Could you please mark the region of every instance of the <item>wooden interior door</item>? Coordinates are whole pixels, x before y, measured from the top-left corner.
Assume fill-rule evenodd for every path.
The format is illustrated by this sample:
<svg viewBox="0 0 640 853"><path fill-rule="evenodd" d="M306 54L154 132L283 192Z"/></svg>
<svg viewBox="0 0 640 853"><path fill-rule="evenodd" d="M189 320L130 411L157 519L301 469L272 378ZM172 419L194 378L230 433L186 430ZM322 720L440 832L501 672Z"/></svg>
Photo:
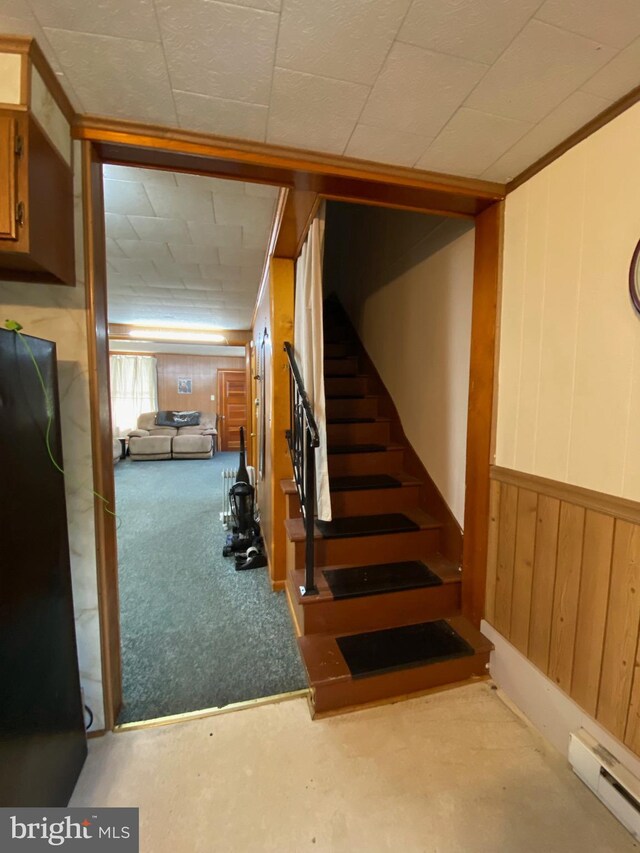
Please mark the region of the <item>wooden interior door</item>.
<svg viewBox="0 0 640 853"><path fill-rule="evenodd" d="M240 426L245 427L245 444L246 440L247 399L246 370L218 370L218 433L219 447L221 451L229 451L240 450Z"/></svg>

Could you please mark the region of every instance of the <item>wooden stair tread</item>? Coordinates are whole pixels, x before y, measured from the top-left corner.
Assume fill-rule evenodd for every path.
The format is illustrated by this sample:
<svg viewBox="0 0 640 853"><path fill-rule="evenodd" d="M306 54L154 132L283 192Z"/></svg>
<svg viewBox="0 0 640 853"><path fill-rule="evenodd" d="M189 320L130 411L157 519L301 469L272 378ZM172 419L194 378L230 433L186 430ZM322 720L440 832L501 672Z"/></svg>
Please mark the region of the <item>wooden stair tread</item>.
<svg viewBox="0 0 640 853"><path fill-rule="evenodd" d="M400 533L386 533L374 530L368 535L372 536L383 535L409 535L421 530L436 529L441 527L441 523L420 508L414 508L403 513L401 513L417 524L415 530L407 531ZM305 533L304 522L302 518L290 518L285 520L285 527L288 538L293 542L305 540ZM316 527L314 533L314 539L323 539L322 532ZM364 518L374 518L377 516L364 516ZM363 518L354 516L353 518Z"/></svg>
<svg viewBox="0 0 640 853"><path fill-rule="evenodd" d="M292 585L295 589L300 603L305 607L312 607L319 602L333 599L333 595L324 575L324 571L339 571L354 568L354 563L331 566L317 566L315 572L318 595L304 596L300 595L300 587L304 585L304 569L294 569L291 573ZM462 574L455 563L440 554L427 554L420 558L434 574L438 575L443 584L454 583L460 583Z"/></svg>
<svg viewBox="0 0 640 853"><path fill-rule="evenodd" d="M354 678L336 640L345 637L358 637L358 633L335 635L325 634L307 635L298 638L298 642L310 684L314 687L334 684L338 682L352 682ZM430 622L442 621L455 631L470 648L473 656L480 654L488 654L493 648L491 642L472 626L466 618L460 615ZM443 661L426 661L397 667L398 669L425 670ZM376 671L364 676L359 676L357 680L392 674L388 672ZM380 641L383 645L386 637L381 633ZM423 623L409 623L406 627ZM398 629L381 629L385 631Z"/></svg>

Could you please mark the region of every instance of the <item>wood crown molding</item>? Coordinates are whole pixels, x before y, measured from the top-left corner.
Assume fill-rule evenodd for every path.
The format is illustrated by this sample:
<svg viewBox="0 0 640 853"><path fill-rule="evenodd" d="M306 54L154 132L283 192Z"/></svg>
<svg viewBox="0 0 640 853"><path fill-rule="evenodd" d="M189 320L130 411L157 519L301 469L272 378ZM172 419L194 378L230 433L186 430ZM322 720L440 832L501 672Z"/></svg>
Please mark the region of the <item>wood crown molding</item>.
<svg viewBox="0 0 640 853"><path fill-rule="evenodd" d="M537 492L581 507L628 521L635 524L640 524L640 502L614 496L571 484L558 481L523 472L494 465L491 469L490 474L491 479L502 483Z"/></svg>
<svg viewBox="0 0 640 853"><path fill-rule="evenodd" d="M251 330L236 330L203 328L203 329L194 328L188 328L189 332L219 334L224 336L228 343L221 342L211 344L220 346L233 345L244 345L251 340ZM146 328L135 324L111 323L108 326L108 336L110 340L120 340L135 341L136 337L129 333L135 329L142 331ZM164 331L173 332L177 335L187 330L183 328L164 326L149 326L148 329L160 328ZM161 341L169 343L175 343L196 344L201 343L187 340L181 341L177 339L173 341ZM152 343L159 343L150 337L145 339Z"/></svg>
<svg viewBox="0 0 640 853"><path fill-rule="evenodd" d="M0 52L21 54L24 58L23 63L22 75L21 95L24 102L23 106L30 107L30 99L31 95L29 62L33 64L41 76L49 92L69 123L73 127L77 119L77 115L62 86L59 79L52 69L34 37L10 35L8 36L0 36Z"/></svg>
<svg viewBox="0 0 640 853"><path fill-rule="evenodd" d="M608 107L552 149L523 171L506 185L507 194L512 192L564 154L634 105L640 100L640 85Z"/></svg>

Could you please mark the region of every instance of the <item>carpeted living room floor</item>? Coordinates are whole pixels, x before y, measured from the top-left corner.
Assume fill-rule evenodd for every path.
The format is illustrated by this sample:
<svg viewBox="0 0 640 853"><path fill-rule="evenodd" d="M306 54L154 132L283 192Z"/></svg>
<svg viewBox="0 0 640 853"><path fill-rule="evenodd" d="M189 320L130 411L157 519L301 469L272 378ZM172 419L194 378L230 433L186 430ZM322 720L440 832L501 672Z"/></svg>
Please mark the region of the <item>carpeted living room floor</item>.
<svg viewBox="0 0 640 853"><path fill-rule="evenodd" d="M267 569L236 572L233 559L221 556L226 534L218 517L222 507L222 469L237 467L236 453L219 453L210 460L122 461L114 468L119 522L118 541L123 685L123 707L119 722L134 722L297 690L307 686L284 594L272 592Z"/></svg>

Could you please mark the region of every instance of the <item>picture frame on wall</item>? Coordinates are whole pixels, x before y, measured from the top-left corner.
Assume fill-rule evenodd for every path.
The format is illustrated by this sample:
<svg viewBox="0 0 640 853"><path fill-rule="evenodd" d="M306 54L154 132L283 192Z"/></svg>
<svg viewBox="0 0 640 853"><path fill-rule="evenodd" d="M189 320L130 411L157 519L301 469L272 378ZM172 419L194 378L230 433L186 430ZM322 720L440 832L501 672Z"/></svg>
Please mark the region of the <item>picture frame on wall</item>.
<svg viewBox="0 0 640 853"><path fill-rule="evenodd" d="M192 379L188 378L180 377L177 381L177 388L178 394L192 394Z"/></svg>

